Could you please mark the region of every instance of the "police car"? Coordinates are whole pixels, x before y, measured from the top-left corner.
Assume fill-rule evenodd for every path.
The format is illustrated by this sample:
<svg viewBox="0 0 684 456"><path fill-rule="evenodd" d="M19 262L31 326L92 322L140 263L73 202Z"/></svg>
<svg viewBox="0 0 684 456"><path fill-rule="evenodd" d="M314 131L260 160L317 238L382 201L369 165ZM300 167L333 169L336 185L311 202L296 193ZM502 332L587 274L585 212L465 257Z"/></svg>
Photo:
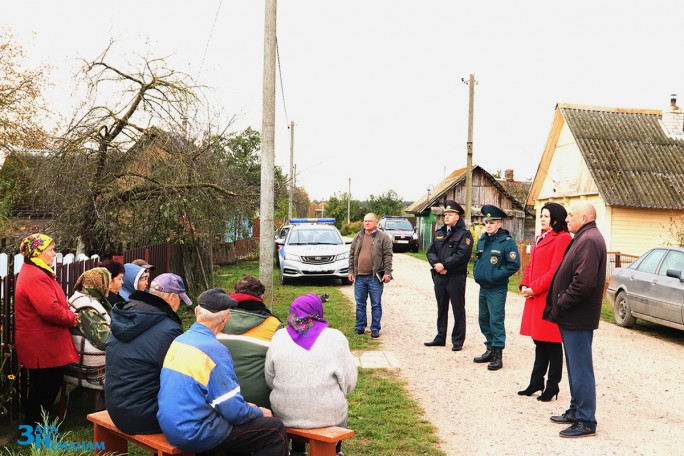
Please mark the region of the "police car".
<svg viewBox="0 0 684 456"><path fill-rule="evenodd" d="M348 260L351 241L343 239L336 227L332 225L335 219L327 218L309 218L307 219L290 219L290 226L285 239L277 239L280 273L280 283L284 285L295 279L307 277L324 277L340 279L345 286L351 283L348 279L349 265Z"/></svg>

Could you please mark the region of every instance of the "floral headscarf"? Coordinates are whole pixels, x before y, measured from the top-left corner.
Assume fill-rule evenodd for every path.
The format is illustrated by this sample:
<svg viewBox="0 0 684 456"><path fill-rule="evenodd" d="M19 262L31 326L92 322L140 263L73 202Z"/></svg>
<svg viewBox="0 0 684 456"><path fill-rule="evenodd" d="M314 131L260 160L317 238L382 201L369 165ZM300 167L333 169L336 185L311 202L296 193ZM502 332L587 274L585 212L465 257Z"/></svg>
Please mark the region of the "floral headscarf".
<svg viewBox="0 0 684 456"><path fill-rule="evenodd" d="M48 265L38 257L50 244L54 242L52 238L44 234L38 233L27 236L21 243L20 248L20 253L33 264L52 273L54 273L50 265Z"/></svg>
<svg viewBox="0 0 684 456"><path fill-rule="evenodd" d="M80 277L79 277L74 285L74 291L81 291L100 300L106 297L109 292L109 288L111 280L111 274L105 267L97 267L84 272Z"/></svg>
<svg viewBox="0 0 684 456"><path fill-rule="evenodd" d="M287 323L288 321L287 331L295 343L307 350L311 348L321 333L329 324L323 317L323 306L320 297L315 294L307 294L297 298L292 302L288 316Z"/></svg>

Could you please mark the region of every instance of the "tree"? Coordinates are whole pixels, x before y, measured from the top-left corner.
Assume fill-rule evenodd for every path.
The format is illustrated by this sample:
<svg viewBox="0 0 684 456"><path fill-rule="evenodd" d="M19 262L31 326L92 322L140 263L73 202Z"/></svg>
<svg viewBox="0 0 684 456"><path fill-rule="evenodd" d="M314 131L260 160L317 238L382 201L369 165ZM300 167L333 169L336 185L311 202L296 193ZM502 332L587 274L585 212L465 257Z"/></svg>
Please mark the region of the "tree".
<svg viewBox="0 0 684 456"><path fill-rule="evenodd" d="M310 204L310 200L307 192L304 187L295 187L293 197L293 213L298 217L307 217L309 209Z"/></svg>
<svg viewBox="0 0 684 456"><path fill-rule="evenodd" d="M329 198L325 205L325 217L330 217L335 218L335 226L340 230L347 220L348 204L348 193L346 192L341 194L335 194ZM352 199L350 202L350 220L353 221L362 219L366 212L365 208L360 201Z"/></svg>
<svg viewBox="0 0 684 456"><path fill-rule="evenodd" d="M371 195L367 206L368 212L373 212L380 218L387 215L401 215L405 206L401 198L394 190L390 190L378 196Z"/></svg>

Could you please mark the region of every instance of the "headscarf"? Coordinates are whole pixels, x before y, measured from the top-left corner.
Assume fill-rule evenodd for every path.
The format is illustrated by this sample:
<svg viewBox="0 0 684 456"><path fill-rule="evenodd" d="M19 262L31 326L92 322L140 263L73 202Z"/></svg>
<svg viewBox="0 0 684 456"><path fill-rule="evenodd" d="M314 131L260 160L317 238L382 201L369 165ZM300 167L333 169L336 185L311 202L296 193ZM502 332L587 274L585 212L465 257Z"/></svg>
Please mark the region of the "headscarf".
<svg viewBox="0 0 684 456"><path fill-rule="evenodd" d="M74 286L74 291L81 291L101 301L105 299L109 291L109 287L111 282L111 275L107 269L103 267L97 267L84 272L77 280Z"/></svg>
<svg viewBox="0 0 684 456"><path fill-rule="evenodd" d="M39 256L50 244L54 242L52 238L44 234L38 233L27 236L21 243L20 248L20 253L33 264L54 274L54 272L51 266L46 264Z"/></svg>
<svg viewBox="0 0 684 456"><path fill-rule="evenodd" d="M323 306L320 297L315 294L307 294L297 298L292 302L288 316L288 322L287 331L295 343L307 350L311 348L321 333L329 324L323 317Z"/></svg>

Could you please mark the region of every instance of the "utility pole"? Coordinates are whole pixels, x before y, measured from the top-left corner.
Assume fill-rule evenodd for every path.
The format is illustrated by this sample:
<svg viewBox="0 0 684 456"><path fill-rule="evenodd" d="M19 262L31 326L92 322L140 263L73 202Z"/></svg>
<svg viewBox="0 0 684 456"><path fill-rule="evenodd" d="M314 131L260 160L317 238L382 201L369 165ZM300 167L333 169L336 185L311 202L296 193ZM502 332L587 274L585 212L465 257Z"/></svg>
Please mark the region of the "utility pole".
<svg viewBox="0 0 684 456"><path fill-rule="evenodd" d="M290 174L289 179L290 183L289 187L288 208L288 215L289 219L293 219L293 197L295 185L294 180L294 121L291 121L290 126Z"/></svg>
<svg viewBox="0 0 684 456"><path fill-rule="evenodd" d="M351 178L349 178L348 183L348 191L347 218L347 225L351 224L350 223L350 210L351 190Z"/></svg>
<svg viewBox="0 0 684 456"><path fill-rule="evenodd" d="M469 103L468 126L467 155L466 188L465 215L465 223L469 228L471 224L472 188L472 173L473 141L473 125L474 103L474 95L475 79L474 74L470 74L470 77L467 83L469 86Z"/></svg>
<svg viewBox="0 0 684 456"><path fill-rule="evenodd" d="M275 110L276 56L276 22L277 0L265 0L264 45L262 128L261 136L262 140L261 173L259 274L260 280L265 286L264 302L272 308L273 302L273 282L274 222L274 158Z"/></svg>

